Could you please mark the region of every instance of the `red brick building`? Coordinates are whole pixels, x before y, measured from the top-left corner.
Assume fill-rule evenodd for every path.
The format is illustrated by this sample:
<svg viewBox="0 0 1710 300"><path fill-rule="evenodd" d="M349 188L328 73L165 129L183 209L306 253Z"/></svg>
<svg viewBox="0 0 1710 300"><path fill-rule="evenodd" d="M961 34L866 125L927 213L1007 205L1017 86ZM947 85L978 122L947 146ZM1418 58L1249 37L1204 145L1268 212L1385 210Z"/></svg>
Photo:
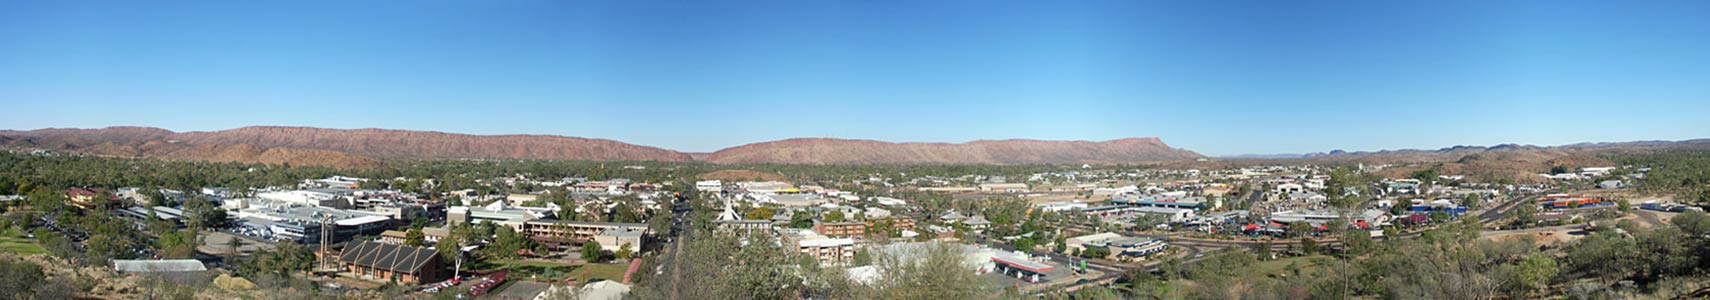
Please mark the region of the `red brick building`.
<svg viewBox="0 0 1710 300"><path fill-rule="evenodd" d="M400 283L417 284L436 282L449 278L444 262L434 249L393 244L374 241L357 241L347 245L338 258L342 269L362 278L380 281L395 280Z"/></svg>

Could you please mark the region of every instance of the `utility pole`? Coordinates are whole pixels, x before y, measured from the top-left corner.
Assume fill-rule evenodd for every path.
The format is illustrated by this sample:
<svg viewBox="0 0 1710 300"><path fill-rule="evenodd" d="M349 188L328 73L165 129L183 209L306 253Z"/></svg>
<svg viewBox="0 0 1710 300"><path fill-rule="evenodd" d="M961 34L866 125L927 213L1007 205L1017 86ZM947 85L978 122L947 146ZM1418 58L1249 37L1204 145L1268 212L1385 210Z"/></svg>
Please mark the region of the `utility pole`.
<svg viewBox="0 0 1710 300"><path fill-rule="evenodd" d="M327 258L330 254L329 250L330 238L335 227L332 226L333 222L333 218L329 215L322 218L321 223L321 236L319 241L320 245L320 262L319 267L323 270L331 269L328 265Z"/></svg>

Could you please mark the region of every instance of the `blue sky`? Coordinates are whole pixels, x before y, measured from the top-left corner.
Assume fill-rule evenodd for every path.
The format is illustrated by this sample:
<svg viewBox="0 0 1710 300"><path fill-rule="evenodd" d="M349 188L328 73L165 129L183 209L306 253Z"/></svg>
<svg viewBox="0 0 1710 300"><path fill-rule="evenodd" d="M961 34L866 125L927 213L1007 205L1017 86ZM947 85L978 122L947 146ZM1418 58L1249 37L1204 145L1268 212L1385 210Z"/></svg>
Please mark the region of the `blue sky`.
<svg viewBox="0 0 1710 300"><path fill-rule="evenodd" d="M0 128L154 126L181 131L267 125L434 130L477 134L532 133L598 137L687 151L709 151L740 144L792 137L831 137L945 142L1009 138L1097 140L1156 135L1170 144L1213 155L1439 147L1507 143L1548 144L1710 137L1710 2L1701 1L900 1L796 1L670 2L612 1L291 2L287 4L160 2L7 1L0 8Z"/></svg>

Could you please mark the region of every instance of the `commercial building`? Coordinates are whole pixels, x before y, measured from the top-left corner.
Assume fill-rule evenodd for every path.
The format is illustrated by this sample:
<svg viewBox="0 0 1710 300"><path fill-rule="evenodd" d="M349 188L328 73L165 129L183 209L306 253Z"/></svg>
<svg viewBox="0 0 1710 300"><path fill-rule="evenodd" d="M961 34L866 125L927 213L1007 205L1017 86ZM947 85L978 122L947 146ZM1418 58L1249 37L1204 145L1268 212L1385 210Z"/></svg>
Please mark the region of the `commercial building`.
<svg viewBox="0 0 1710 300"><path fill-rule="evenodd" d="M1114 205L1110 206L1103 206L1090 208L1085 211L1086 214L1097 216L1116 216L1140 214L1153 215L1158 215L1163 217L1170 223L1181 223L1194 218L1196 214L1195 210L1184 208L1156 207L1152 206L1127 206Z"/></svg>
<svg viewBox="0 0 1710 300"><path fill-rule="evenodd" d="M1138 257L1160 252L1168 248L1168 243L1161 239L1134 237L1123 237L1113 239L1105 240L1103 247L1110 250L1112 256Z"/></svg>
<svg viewBox="0 0 1710 300"><path fill-rule="evenodd" d="M755 203L774 203L786 206L817 206L830 202L824 196L816 194L779 194L757 193L749 193L744 195Z"/></svg>
<svg viewBox="0 0 1710 300"><path fill-rule="evenodd" d="M1076 209L1081 209L1083 210L1089 208L1089 204L1076 201L1070 202L1057 202L1033 205L1041 211L1050 212L1068 211Z"/></svg>
<svg viewBox="0 0 1710 300"><path fill-rule="evenodd" d="M707 180L705 181L696 181L695 187L698 191L707 192L711 192L716 193L724 191L724 187L722 181L718 180Z"/></svg>
<svg viewBox="0 0 1710 300"><path fill-rule="evenodd" d="M600 244L603 249L614 250L621 249L624 245L628 245L631 250L639 250L645 239L646 229L620 228L602 231L594 237L594 242Z"/></svg>
<svg viewBox="0 0 1710 300"><path fill-rule="evenodd" d="M394 224L394 220L387 216L371 212L339 209L263 199L246 199L247 203L238 211L237 216L245 226L253 228L269 238L280 241L303 243L319 243L321 236L322 221L332 220L331 226L335 231L332 235L332 242L340 242L358 235L374 235L391 228Z"/></svg>
<svg viewBox="0 0 1710 300"><path fill-rule="evenodd" d="M358 188L361 183L369 180L370 179L341 176L333 176L323 179L305 179L303 185L308 186L329 188L350 189Z"/></svg>
<svg viewBox="0 0 1710 300"><path fill-rule="evenodd" d="M1112 198L1111 202L1115 205L1178 208L1197 210L1215 208L1217 205L1203 197L1189 197L1158 195L1144 196L1133 194L1124 194Z"/></svg>
<svg viewBox="0 0 1710 300"><path fill-rule="evenodd" d="M974 187L921 187L916 189L925 192L935 192L954 193L958 193L973 192L979 190L978 188Z"/></svg>
<svg viewBox="0 0 1710 300"><path fill-rule="evenodd" d="M276 191L257 193L254 197L266 200L304 205L337 208L348 208L353 207L355 190L338 188L329 188L327 189L317 189L282 191Z"/></svg>
<svg viewBox="0 0 1710 300"><path fill-rule="evenodd" d="M995 264L997 271L1001 272L1006 275L1013 275L1018 279L1036 283L1041 281L1047 271L1055 269L1055 266L1049 265L1044 263L1033 261L1022 255L1007 253L998 253L990 258Z"/></svg>
<svg viewBox="0 0 1710 300"><path fill-rule="evenodd" d="M979 191L988 192L1014 193L1030 191L1026 183L986 183L979 185Z"/></svg>
<svg viewBox="0 0 1710 300"><path fill-rule="evenodd" d="M523 222L539 219L553 217L558 209L557 205L549 203L546 207L525 207L509 206L503 201L496 201L485 206L474 207L464 206L447 207L446 223L453 225L461 223L484 222L492 222L516 228Z"/></svg>
<svg viewBox="0 0 1710 300"><path fill-rule="evenodd" d="M1133 257L1142 256L1163 251L1168 248L1168 243L1161 239L1138 237L1127 237L1112 233L1099 233L1095 234L1073 237L1065 240L1067 251L1071 253L1078 251L1085 251L1089 249L1108 249L1111 257L1118 257L1122 256Z"/></svg>
<svg viewBox="0 0 1710 300"><path fill-rule="evenodd" d="M788 229L782 235L782 242L786 245L795 245L799 253L817 259L821 265L845 265L853 261L855 250L855 240L847 238L830 238L812 230Z"/></svg>
<svg viewBox="0 0 1710 300"><path fill-rule="evenodd" d="M824 235L833 237L854 238L863 237L867 235L867 224L863 222L823 222L815 221L813 228L814 231Z"/></svg>
<svg viewBox="0 0 1710 300"><path fill-rule="evenodd" d="M740 232L768 231L773 229L773 223L769 220L720 220L715 222L721 230Z"/></svg>
<svg viewBox="0 0 1710 300"><path fill-rule="evenodd" d="M869 228L871 228L875 225L881 222L888 222L890 227L890 228L902 230L914 230L917 223L917 221L911 218L901 217L874 218L870 217L866 222Z"/></svg>
<svg viewBox="0 0 1710 300"><path fill-rule="evenodd" d="M589 242L600 242L595 239L608 231L632 231L639 236L632 240L637 250L646 242L647 224L635 223L585 222L542 219L523 222L519 231L530 239L541 243L553 249L562 249L572 245L579 245ZM627 237L614 237L609 241L625 240L630 233L624 233Z"/></svg>
<svg viewBox="0 0 1710 300"><path fill-rule="evenodd" d="M1114 233L1104 232L1106 233L1099 233L1072 237L1065 239L1065 252L1073 253L1078 250L1083 251L1090 245L1102 245L1104 241L1110 239L1121 238L1121 235Z"/></svg>
<svg viewBox="0 0 1710 300"><path fill-rule="evenodd" d="M99 188L86 188L75 187L67 189L67 193L69 203L75 206L86 209L95 207L97 196L98 198L104 189ZM110 204L116 204L120 201L116 196L109 194Z"/></svg>

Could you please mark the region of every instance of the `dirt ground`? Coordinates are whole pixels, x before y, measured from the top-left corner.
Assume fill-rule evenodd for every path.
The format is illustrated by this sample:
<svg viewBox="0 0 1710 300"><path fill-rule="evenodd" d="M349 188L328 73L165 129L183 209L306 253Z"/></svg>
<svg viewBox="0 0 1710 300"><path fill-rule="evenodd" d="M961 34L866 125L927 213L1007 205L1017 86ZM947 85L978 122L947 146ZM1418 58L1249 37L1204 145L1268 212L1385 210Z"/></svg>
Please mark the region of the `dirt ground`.
<svg viewBox="0 0 1710 300"><path fill-rule="evenodd" d="M1532 228L1528 229L1511 231L1487 231L1481 234L1483 238L1493 240L1501 240L1523 238L1530 238L1538 245L1555 244L1561 242L1576 240L1583 237L1582 230L1583 225L1578 224L1570 225L1547 227Z"/></svg>

